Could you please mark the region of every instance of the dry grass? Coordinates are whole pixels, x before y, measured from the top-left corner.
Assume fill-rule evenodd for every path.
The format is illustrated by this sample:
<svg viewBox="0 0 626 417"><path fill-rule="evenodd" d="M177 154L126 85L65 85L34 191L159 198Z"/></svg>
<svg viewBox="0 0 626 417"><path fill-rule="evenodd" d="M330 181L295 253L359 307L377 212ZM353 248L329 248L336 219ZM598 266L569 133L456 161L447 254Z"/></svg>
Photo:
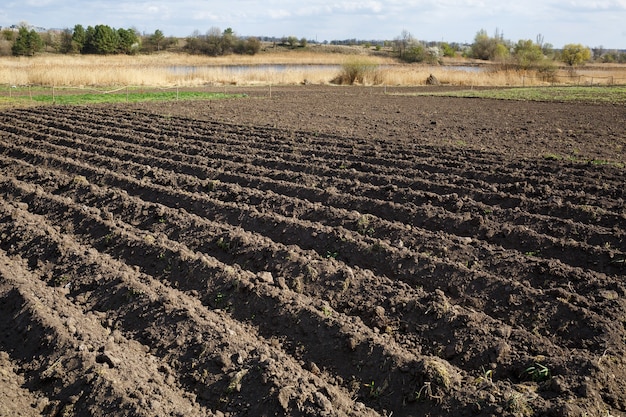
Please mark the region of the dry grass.
<svg viewBox="0 0 626 417"><path fill-rule="evenodd" d="M298 84L306 81L313 84L326 84L337 77L341 70L340 66L353 59L353 55L341 53L317 52L312 50L267 53L251 56L232 55L223 57L209 57L167 53L151 55L127 56L84 56L44 55L31 58L0 57L0 85L85 86L166 86L239 85ZM442 84L468 86L498 86L547 85L536 73L507 70L487 70L471 72L444 66L409 65L397 63L390 58L369 55L366 59L377 68L375 77L364 80L366 84L382 84L392 86L423 85L430 74L435 75ZM626 66L600 67L592 66L577 70L573 77L568 70L558 70L556 79L557 83L582 84L626 84ZM233 70L233 66L253 67L245 70Z"/></svg>
<svg viewBox="0 0 626 417"><path fill-rule="evenodd" d="M249 56L233 55L222 57L210 57L181 54L163 54L132 56L80 56L50 55L28 58L0 57L0 85L92 86L131 85L144 86L169 86L176 85L193 86L209 84L290 84L302 83L305 79L313 83L325 83L338 73L336 68L318 69L319 66L341 65L349 56L342 54L303 52L287 52ZM267 68L271 65L299 65L298 69L289 71ZM238 71L227 68L235 66L258 66L256 70ZM371 58L381 65L390 61L380 58ZM188 70L173 71L174 67L187 68ZM302 68L302 64L310 65L313 70Z"/></svg>

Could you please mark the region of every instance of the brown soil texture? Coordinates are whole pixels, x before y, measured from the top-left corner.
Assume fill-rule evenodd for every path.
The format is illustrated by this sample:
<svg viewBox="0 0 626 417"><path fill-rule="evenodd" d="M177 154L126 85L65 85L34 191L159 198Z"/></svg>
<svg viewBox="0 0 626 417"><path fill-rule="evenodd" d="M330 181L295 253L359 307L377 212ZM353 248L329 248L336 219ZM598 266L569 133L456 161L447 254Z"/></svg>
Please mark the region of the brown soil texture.
<svg viewBox="0 0 626 417"><path fill-rule="evenodd" d="M382 88L302 86L247 91L248 98L220 101L77 107L48 107L3 110L0 120L0 415L28 416L533 416L626 416L626 308L625 107L612 105L514 102L384 94Z"/></svg>

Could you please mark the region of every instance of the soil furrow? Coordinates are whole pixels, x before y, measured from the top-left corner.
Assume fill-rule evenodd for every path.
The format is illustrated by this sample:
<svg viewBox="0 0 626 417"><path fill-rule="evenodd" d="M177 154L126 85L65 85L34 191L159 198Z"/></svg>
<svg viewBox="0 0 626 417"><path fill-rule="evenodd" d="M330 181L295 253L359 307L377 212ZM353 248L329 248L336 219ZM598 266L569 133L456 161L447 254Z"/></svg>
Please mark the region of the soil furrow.
<svg viewBox="0 0 626 417"><path fill-rule="evenodd" d="M196 291L204 303L215 308L225 308L241 320L252 322L259 327L262 334L277 336L285 333L287 329L293 329L293 325L284 326L295 319L319 330L313 334L303 333L284 335L292 346L311 346L321 339L334 341L343 340L339 345L342 350L349 346L357 333L359 337L355 351L368 355L367 361L358 361L359 381L374 378L381 372L390 372L385 384L402 387L404 378L401 373L396 375L395 370L406 367L410 363L417 363L418 359L398 348L387 335L378 335L361 324L334 312L318 302L307 302L305 306L289 300L289 296L300 299L298 295L264 283L262 276L256 277L210 261L214 266L209 267L193 259L193 255L182 245L167 240L147 241L144 233L139 236L133 235L133 229L123 225L118 221L116 226L109 225L108 234L113 236L106 251L128 263L138 266L141 271L161 281L168 281L176 287L186 291ZM95 244L101 241L105 221L96 222L93 216L98 214L78 207L64 206L64 198L40 195L34 200L35 192L29 195L25 188L26 194L21 197L33 211L42 203L50 210L44 215L65 229L80 230L86 243ZM307 362L323 362L327 364L331 373L337 372L348 385L355 375L354 364L334 362L329 347L320 351L300 351L301 358ZM416 393L404 390L387 393L383 399L364 394L368 390L358 384L361 400L378 408L386 403L397 407ZM419 378L425 378L430 371L425 369ZM250 291L259 293L259 298L251 297ZM421 360L430 363L427 356ZM349 331L345 327L352 328L357 328Z"/></svg>
<svg viewBox="0 0 626 417"><path fill-rule="evenodd" d="M240 224L247 229L256 231L284 244L292 244L317 251L321 256L336 257L341 253L341 261L354 266L353 256L364 260L358 265L391 278L404 280L411 285L423 285L430 289L443 288L462 303L484 308L488 314L512 324L522 320L525 326L537 329L543 334L559 335L575 346L584 346L590 349L599 349L601 345L593 341L595 335L602 333L601 328L591 329L584 338L570 339L561 323L548 320L548 316L542 315L539 320L515 316L516 304L522 300L533 300L533 304L543 299L540 304L550 305L554 303L554 295L538 293L536 289L527 289L510 282L503 277L486 275L477 271L471 271L427 255L413 254L402 248L398 249L380 243L363 241L358 234L345 230L320 227L313 227L310 223L263 214L254 209L241 211L231 204L204 199L201 195L191 198L187 193L175 192L169 188L162 188L117 176L115 181L109 184L115 186L121 184L125 190L140 195L145 199L175 207L185 207L187 211L194 212L217 221L227 221L234 225ZM491 300L497 298L503 288L512 288L520 294L506 306L491 304ZM572 308L566 300L564 308L579 319L573 321L581 325L586 322L587 309ZM480 288L485 285L479 298L474 297L474 288ZM569 280L581 280L570 275ZM391 259L391 263L385 263L383 259ZM562 302L562 297L557 297L557 302ZM376 250L372 250L372 244L376 245ZM215 212L220 212L219 216L215 217ZM309 239L314 233L315 239ZM552 269L546 268L543 273Z"/></svg>
<svg viewBox="0 0 626 417"><path fill-rule="evenodd" d="M0 252L0 271L4 287L11 288L2 293L3 317L20 324L15 327L4 327L12 322L6 320L2 330L4 336L2 346L21 366L29 390L45 395L48 399L41 414L54 415L77 414L95 416L112 413L124 416L181 415L212 415L199 408L174 387L169 387L158 368L158 362L154 360L136 343L111 343L109 331L98 324L97 318L84 312L72 304L66 297L67 292L62 289L51 290L40 279L29 271L25 264ZM124 371L126 364L139 372L128 373ZM63 382L66 378L75 381L70 384ZM159 401L164 397L168 398L166 402ZM12 341L21 341L15 346Z"/></svg>
<svg viewBox="0 0 626 417"><path fill-rule="evenodd" d="M614 261L622 259L624 254L614 247L621 243L622 237L618 234L612 239L605 239L603 247L591 247L583 242L575 242L554 238L536 233L526 226L517 226L491 220L489 215L483 213L467 218L468 212L463 216L431 208L427 206L413 207L409 205L414 211L396 219L410 225L414 216L421 219L420 227L435 231L447 228L457 235L483 239L489 243L547 259L555 258L573 266L583 267L607 273L621 273L621 265ZM305 221L309 218L322 220L326 218L332 219L336 216L326 214L331 208L310 206L306 201L302 202L278 195L269 190L264 193L252 191L255 189L265 189L252 178L248 188L230 188L226 194L219 192L211 194L225 201L235 201L244 202L264 211L264 207L286 217L298 216ZM184 176L179 174L177 178L184 179L173 184L169 179L164 182L155 177L156 182L168 186L184 186L191 183L190 191L201 190L210 190L214 186L212 181L206 182L201 178ZM133 166L126 162L115 171L133 173L137 177L141 177L145 171L144 166ZM388 213L404 212L407 205L401 206L394 204L391 209L381 213L375 210L370 211L384 218L395 218ZM361 205L352 208L386 206L391 203L361 198ZM324 193L326 202L331 204L344 201L342 194ZM115 160L105 159L97 165L101 167L115 169ZM344 222L325 221L329 227L354 227ZM78 154L85 160L98 161L103 158L94 154ZM280 183L281 187L272 187L289 195L290 184ZM296 211L289 210L285 211L283 207L297 207ZM403 240L397 236L392 239L390 235L388 241ZM499 227L501 231L495 236L492 231ZM56 153L61 154L62 150L52 148ZM350 208L345 201L342 206ZM225 191L227 187L221 187L221 191ZM468 209L477 212L478 208ZM68 153L73 151L67 148ZM154 164L147 169L151 170Z"/></svg>
<svg viewBox="0 0 626 417"><path fill-rule="evenodd" d="M170 239L174 239L191 249L212 256L224 263L236 263L256 274L268 271L278 277L294 277L288 283L281 278L281 286L288 286L308 296L323 295L334 309L349 315L357 315L371 326L390 332L404 344L412 342L417 346L434 346L424 351L435 353L444 341L429 338L434 329L415 340L415 334L402 335L410 329L424 325L421 321L414 319L414 311L422 306L420 316L427 316L432 301L419 291L406 296L412 300L411 313L406 311L406 307L394 302L390 305L393 313L377 314L371 307L372 300L366 299L357 303L359 296L352 289L367 287L372 277L365 274L359 269L352 269L341 263L332 263L310 253L302 252L297 246L286 247L268 240L264 237L238 230L222 224L210 222L192 215L158 205L146 204L132 197L125 197L115 190L105 194L92 184L89 192L76 193L75 187L60 186L64 191L59 195L66 195L82 206L96 207L110 215L156 236L163 233ZM405 285L397 285L401 281L391 281L386 285L385 298L392 300L404 299L400 294L413 291ZM485 362L484 352L467 352L457 360L472 363L476 367ZM375 277L377 288L383 289L384 277ZM35 184L42 183L32 175L27 175L28 180ZM71 178L59 179L59 185L72 183ZM390 304L382 299L383 310L389 310ZM285 268L283 259L289 259L292 268ZM110 232L105 238L105 242L113 239ZM47 178L50 174L42 173L39 178ZM58 187L51 187L48 192L58 191ZM321 288L325 291L320 295L320 285L329 284ZM521 345L518 350L525 350Z"/></svg>
<svg viewBox="0 0 626 417"><path fill-rule="evenodd" d="M113 335L98 340L77 338L91 344L99 343L105 347L94 352L95 362L102 363L105 368L123 369L131 360L128 353L122 353L120 349L135 351L145 354L143 344L148 343L149 351L168 361L158 366L160 376L153 382L160 385L164 383L163 378L168 378L170 386L173 379L180 378L181 383L190 389L202 404L213 407L217 404L226 411L258 413L269 408L295 415L317 414L316 409L336 410L332 415L373 415L362 405L355 404L342 389L323 383L321 379L305 370L270 343L254 338L254 333L243 325L233 321L223 312L204 309L198 301L151 280L149 276L135 272L124 265L115 266L115 261L86 259L81 262L84 268L90 268L93 275L64 270L62 264L65 255L61 255L57 265L50 266L54 272L67 274L68 280L59 291L63 297L69 290L70 298L79 299L95 314L99 314L98 320L107 323L113 329ZM238 397L244 375L246 386L270 385L277 392L259 396L267 399L257 404L242 403ZM168 415L201 415L198 406L183 408L184 401L176 401L177 414L169 411ZM145 391L131 393L130 397L145 402L159 404L159 400L151 400ZM42 253L52 246L42 247L36 242L21 242ZM286 393L278 391L289 386L300 387L283 398L276 398ZM170 401L177 400L170 394L156 390L155 394L161 394ZM181 321L185 321L186 333L181 333L178 326ZM214 335L208 343L203 342L203 335ZM82 323L71 322L78 328L87 327ZM49 254L54 257L60 252L67 252L61 249ZM267 402L268 397L274 397L274 404ZM88 248L75 255L81 257L80 253L89 253ZM231 360L230 355L241 358L237 361ZM135 336L129 342L124 335ZM318 400L330 396L324 404ZM230 387L239 373L237 384ZM66 239L57 246L66 246ZM144 389L143 384L133 382ZM228 350L219 347L229 346Z"/></svg>
<svg viewBox="0 0 626 417"><path fill-rule="evenodd" d="M448 303L443 293L441 295L443 298L436 301L434 305L438 312L437 314L442 314L446 312L448 307L444 307L449 304ZM171 264L166 262L162 262L161 265L152 265L146 266L150 268L150 274L157 274L161 271L167 271L169 266L171 269ZM164 252L152 253L148 255L148 259L152 257L161 260L170 258L171 254ZM226 292L218 291L215 295L215 293L211 296L216 303L215 299L216 300L220 300L221 303L224 300L223 295ZM383 325L387 319L392 324L394 320L393 314L388 318L380 317L380 314L377 318ZM72 211L69 207L59 210L59 220L63 218L61 217ZM540 318L530 318L533 326L541 326L541 321L544 319ZM73 227L75 228L84 230L89 229L79 223L78 223ZM513 373L517 373L520 367L519 363L516 363L511 366L516 369ZM527 335L523 336L523 332L518 335L527 343L529 336ZM249 312L243 316L255 316L258 312L253 310L252 312ZM465 336L460 336L456 343L460 343L460 340L464 340ZM593 338L592 334L587 336L586 340L589 340ZM415 325L415 321L407 320L411 325ZM106 235L111 235L116 236L120 233L109 233ZM452 320L456 317L456 312L452 317L447 319ZM506 366L504 366L501 372L506 372ZM572 317L572 313L565 313L571 317ZM528 327L529 326L525 323L521 325ZM443 348L442 349L446 347L443 345L439 345ZM148 252L148 248L143 251ZM392 305L392 308L395 309L396 307ZM405 339L406 340L410 340L410 337ZM507 346L506 342L503 346ZM389 328L393 328L392 327L388 325ZM545 341L541 343L539 344L545 343ZM455 346L453 344L449 346ZM171 248L172 244L169 245ZM475 360L479 358L474 358ZM222 297L219 295L222 294ZM30 202L31 204L34 202ZM116 239L115 237L112 239ZM482 359L483 361L486 359Z"/></svg>
<svg viewBox="0 0 626 417"><path fill-rule="evenodd" d="M5 391L29 415L227 415L504 415L626 415L626 283L626 215L623 161L626 138L615 122L626 117L622 106L552 103L508 102L371 94L368 88L278 87L272 99L13 109L0 113L0 311L7 319L0 326L0 398Z"/></svg>
<svg viewBox="0 0 626 417"><path fill-rule="evenodd" d="M340 151L341 146L336 141L337 137L329 136L323 139L299 131L298 150L306 150L308 143L319 143L311 150L319 152L329 148L328 143L333 143L333 151L320 155L323 161L331 160L338 155L353 157L356 166L369 165L375 170L380 166L387 168L403 163L397 167L401 173L420 164L414 158L418 155L430 162L423 167L427 169L437 166L436 174L445 174L453 179L456 174L465 177L483 176L477 168L481 164L473 157L484 155L470 150L455 151L446 160L448 149L405 143L381 142L376 145L384 148L384 154L393 154L395 158L381 157L368 162L367 154L360 151L361 147L372 148L372 142L347 137L344 151ZM233 138L224 143L231 152L237 152L237 145L242 147L241 153L245 154L251 138L253 143L263 142L258 152L274 156L278 153L283 160L295 156L292 152L281 153L280 150L291 150L295 144L292 137L282 138L281 131L206 122L194 127L195 134L184 138L189 147L198 144L200 149L205 148L207 144L220 146L221 141L219 133L234 134ZM136 140L125 136L126 130L138 130L144 133L151 133L157 137L180 137L180 128L188 125L189 120L168 118L166 124L160 124L158 128L154 128L154 114L142 115L146 121L142 127L138 126L136 113L115 114L116 120L108 123L109 127L121 133L118 137L123 140ZM536 166L529 167L527 161L525 164L515 163L511 165L512 174L505 180L498 180L496 175L503 175L502 167L496 172L493 168L494 158L498 158L498 154L489 154L484 161L487 175L483 180L488 184L498 183L511 184L518 182L521 176L528 177L523 171L535 170ZM589 180L589 172L580 170L577 165L573 165L574 170L567 164L556 169L554 161L536 162L543 167L540 171L558 172L558 177L562 178L571 170L575 176L569 182L582 178ZM530 182L530 186L549 185L554 186L554 181L548 182L541 176L536 176L537 183ZM99 127L106 123L102 117L112 117L111 115L98 113L94 116L100 120ZM71 130L76 130L72 118L64 126ZM120 123L124 117L134 120L126 123ZM584 189L585 192L598 191L597 187L593 189ZM82 120L86 123L92 123L93 118ZM446 161L433 166L432 161ZM83 118L82 113L76 113L74 117ZM285 142L280 145L272 145L280 141ZM622 189L618 187L615 191L623 193ZM57 119L52 119L54 123L58 123ZM166 128L169 135L163 133ZM268 137L272 140L264 143ZM600 184L605 188L607 183ZM205 124L211 128L205 129ZM459 169L454 168L458 163ZM405 160L402 156L410 158Z"/></svg>
<svg viewBox="0 0 626 417"><path fill-rule="evenodd" d="M395 182L400 178L407 178L396 185L405 188L417 188L429 190L440 194L463 193L463 190L500 188L502 192L515 195L520 186L519 178L524 176L525 180L521 186L527 191L538 187L537 195L546 198L559 196L559 186L557 181L565 177L565 171L569 171L569 165L560 164L558 170L548 164L543 170L551 178L548 182L543 175L535 176L539 182L528 181L532 178L526 171L536 171L537 167L530 162L521 168L512 167L513 174L505 179L498 179L491 167L489 171L489 177L484 180L474 180L475 175L481 176L473 165L473 161L462 158L465 167L457 172L447 172L450 168L450 163L443 164L429 154L428 163L424 164L416 161L409 161L408 165L397 167ZM335 168L326 173L322 171L314 173L341 179L358 177L361 182L377 182L389 175L390 169L399 160L391 159L369 164L361 158L351 166L349 170L336 168L347 164L344 157L336 160ZM250 132L245 132L246 136L238 141L243 148L239 151L237 159L249 162L248 150L251 143L258 147L257 158L261 155L270 155L266 163L268 168L302 171L316 166L310 164L312 155L307 155L306 163L296 163L297 167L287 161L293 158L293 152L283 152L265 149L272 144L263 143L264 138L250 138ZM209 156L215 160L226 160L237 154L237 147L229 146L216 153L214 140L218 140L219 136L216 131L211 131L211 139L205 138L198 142L185 137L185 152L190 155L200 155ZM119 134L113 135L112 140L122 143L143 143L152 148L159 148L165 151L171 150L173 158L176 154L171 140L152 140L145 138L136 138L132 135L128 135L128 130L121 130ZM582 189L583 193L569 194L567 198L570 202L580 205L586 205L590 202L584 197L589 194L595 194L599 191L604 191L608 195L624 192L620 182L616 182L611 193L606 192L609 185L605 179L599 178L599 185ZM436 189L429 189L429 182L424 182L421 178L437 178L443 175L447 180L447 188L438 185ZM331 152L319 158L315 157L313 162L320 162L319 167L333 166L332 159L338 156ZM299 153L306 144L298 142L291 144L289 149L297 145ZM588 170L582 172L586 180L583 184L589 183L590 175ZM580 182L580 178L569 178L565 184ZM460 181L458 187L449 184ZM263 159L254 161L257 166ZM581 171L574 166L574 172ZM570 188L566 185L565 191ZM457 161L459 156L454 156ZM277 138L273 136L272 141Z"/></svg>

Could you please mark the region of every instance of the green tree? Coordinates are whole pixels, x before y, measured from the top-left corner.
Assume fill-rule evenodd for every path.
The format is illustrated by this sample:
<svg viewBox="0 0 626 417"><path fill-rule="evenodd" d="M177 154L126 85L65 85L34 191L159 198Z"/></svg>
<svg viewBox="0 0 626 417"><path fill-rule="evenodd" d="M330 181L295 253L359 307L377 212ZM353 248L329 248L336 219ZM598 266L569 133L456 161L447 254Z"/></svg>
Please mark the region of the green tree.
<svg viewBox="0 0 626 417"><path fill-rule="evenodd" d="M232 28L228 28L223 31L220 41L220 45L221 55L225 55L233 53L236 41L236 36Z"/></svg>
<svg viewBox="0 0 626 417"><path fill-rule="evenodd" d="M131 29L123 29L121 28L117 30L118 36L118 51L125 54L131 54L137 52L139 47L139 37L135 30Z"/></svg>
<svg viewBox="0 0 626 417"><path fill-rule="evenodd" d="M476 34L473 45L472 43L471 54L474 58L485 60L489 60L495 47L493 40L488 35L486 30L482 29Z"/></svg>
<svg viewBox="0 0 626 417"><path fill-rule="evenodd" d="M186 39L185 50L190 53L194 54L198 54L203 53L204 41L200 32L196 30Z"/></svg>
<svg viewBox="0 0 626 417"><path fill-rule="evenodd" d="M151 42L153 42L156 46L157 51L160 51L161 45L165 38L163 32L160 30L158 28L150 38Z"/></svg>
<svg viewBox="0 0 626 417"><path fill-rule="evenodd" d="M580 44L566 44L563 49L560 56L560 60L570 66L574 66L582 64L590 60L591 58L591 50L588 48Z"/></svg>
<svg viewBox="0 0 626 417"><path fill-rule="evenodd" d="M516 62L519 67L526 70L536 66L540 62L544 59L543 51L539 45L530 40L519 40L514 47L514 57Z"/></svg>
<svg viewBox="0 0 626 417"><path fill-rule="evenodd" d="M71 53L73 52L72 47L72 31L69 29L64 29L60 36L60 42L59 51L62 53L66 54Z"/></svg>
<svg viewBox="0 0 626 417"><path fill-rule="evenodd" d="M97 25L94 29L94 33L92 41L92 45L94 48L94 52L98 54L112 54L117 52L120 41L118 32L113 29L107 25Z"/></svg>
<svg viewBox="0 0 626 417"><path fill-rule="evenodd" d="M95 28L89 25L84 31L84 37L82 46L80 49L81 53L97 53L96 47L94 43L95 32Z"/></svg>
<svg viewBox="0 0 626 417"><path fill-rule="evenodd" d="M87 34L85 29L82 25L78 24L74 26L72 33L71 42L72 43L71 52L78 53L82 52L86 44L87 38Z"/></svg>
<svg viewBox="0 0 626 417"><path fill-rule="evenodd" d="M400 36L394 40L393 48L399 59L409 63L419 62L437 60L438 48L434 47L437 49L437 54L434 54L432 50L426 48L423 43L414 38L408 31L403 30Z"/></svg>
<svg viewBox="0 0 626 417"><path fill-rule="evenodd" d="M38 33L33 28L29 31L26 26L20 26L18 33L12 48L13 55L18 56L33 56L37 52L43 51L44 46L44 42Z"/></svg>

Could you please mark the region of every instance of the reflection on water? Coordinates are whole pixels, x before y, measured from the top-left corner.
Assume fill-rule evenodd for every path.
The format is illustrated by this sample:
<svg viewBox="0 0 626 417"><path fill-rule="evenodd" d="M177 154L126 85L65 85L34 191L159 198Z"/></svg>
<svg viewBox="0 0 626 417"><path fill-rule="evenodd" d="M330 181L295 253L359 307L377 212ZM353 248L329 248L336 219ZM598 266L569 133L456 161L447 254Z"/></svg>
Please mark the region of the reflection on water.
<svg viewBox="0 0 626 417"><path fill-rule="evenodd" d="M486 70L486 69L487 68L476 65L452 65L448 66L443 66L431 67L434 69L441 69L453 71L460 71L472 73L477 73L482 72Z"/></svg>
<svg viewBox="0 0 626 417"><path fill-rule="evenodd" d="M168 67L169 71L177 75L189 75L211 71L239 75L248 73L269 72L276 72L276 73L297 71L301 72L312 71L317 71L340 70L341 65L323 64L325 65L315 64L308 65L276 64L261 64L259 65L214 65L192 66L172 66Z"/></svg>
<svg viewBox="0 0 626 417"><path fill-rule="evenodd" d="M176 75L190 75L212 71L234 75L244 75L249 73L268 72L279 73L296 72L340 71L342 66L338 64L261 64L259 65L212 65L190 66L179 65L173 66L169 66L167 70ZM461 71L475 73L485 71L485 67L466 65L452 65L450 66L437 66L415 67L421 69L427 69L431 71L441 70L450 71ZM392 66L381 65L380 68L384 69Z"/></svg>

